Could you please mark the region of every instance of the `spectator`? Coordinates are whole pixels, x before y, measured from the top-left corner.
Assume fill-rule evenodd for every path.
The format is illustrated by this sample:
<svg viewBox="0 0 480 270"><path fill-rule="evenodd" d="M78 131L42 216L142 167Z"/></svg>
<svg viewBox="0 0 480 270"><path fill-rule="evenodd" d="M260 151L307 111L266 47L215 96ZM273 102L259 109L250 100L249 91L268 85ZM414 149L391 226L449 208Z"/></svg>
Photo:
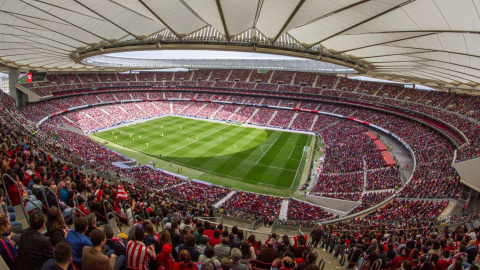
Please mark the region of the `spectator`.
<svg viewBox="0 0 480 270"><path fill-rule="evenodd" d="M195 238L192 234L188 234L185 238L184 243L179 245L178 249L179 253L181 250L187 250L190 254L191 259L195 261L198 261L200 254L200 253L195 247L196 243L196 239Z"/></svg>
<svg viewBox="0 0 480 270"><path fill-rule="evenodd" d="M104 229L102 230L105 232L107 240L106 245L112 249L117 256L126 255L126 248L124 244L117 238L114 235L114 231L112 226L110 225L105 225Z"/></svg>
<svg viewBox="0 0 480 270"><path fill-rule="evenodd" d="M10 269L15 269L15 264L17 256L17 249L13 246L15 246L15 243L6 237L4 235L10 232L11 228L10 222L8 217L6 215L0 214L0 254L7 265Z"/></svg>
<svg viewBox="0 0 480 270"><path fill-rule="evenodd" d="M159 266L160 267L164 267L165 269L166 270L172 270L173 268L174 261L172 255L172 247L169 245L163 245L163 246L160 253L157 255L155 259Z"/></svg>
<svg viewBox="0 0 480 270"><path fill-rule="evenodd" d="M127 257L127 267L130 268L143 270L145 269L149 269L149 262L155 258L155 247L156 246L152 245L148 247L143 243L145 237L145 233L143 229L136 227L134 234L134 240L129 241L127 245L127 249L126 253Z"/></svg>
<svg viewBox="0 0 480 270"><path fill-rule="evenodd" d="M258 256L258 261L260 261L266 263L272 263L275 259L279 257L279 254L277 249L273 248L273 244L269 242L268 242L265 247L262 248Z"/></svg>
<svg viewBox="0 0 480 270"><path fill-rule="evenodd" d="M215 253L218 259L221 260L224 258L229 258L230 254L230 249L231 249L229 245L229 238L225 237L223 237L220 244L219 244L214 247Z"/></svg>
<svg viewBox="0 0 480 270"><path fill-rule="evenodd" d="M106 236L104 232L96 229L91 232L90 238L92 245L91 247L87 246L83 246L82 257L82 270L113 270L117 259L117 256L113 253L110 258L103 254L102 250L104 249L106 242Z"/></svg>
<svg viewBox="0 0 480 270"><path fill-rule="evenodd" d="M98 229L97 226L97 219L94 213L87 215L88 223L88 228L86 232L85 231L85 236L90 237L90 233L95 230Z"/></svg>
<svg viewBox="0 0 480 270"><path fill-rule="evenodd" d="M70 243L63 241L57 243L54 250L54 259L49 260L43 265L42 270L58 270L62 269L67 270L74 270L73 264L72 253L73 251L72 246Z"/></svg>
<svg viewBox="0 0 480 270"><path fill-rule="evenodd" d="M194 263L191 259L190 256L189 252L185 250L182 250L179 255L179 262L175 262L173 266L172 270L198 270L197 266Z"/></svg>
<svg viewBox="0 0 480 270"><path fill-rule="evenodd" d="M18 251L17 256L22 259L16 260L16 269L23 270L40 269L46 261L53 258L53 249L48 238L42 234L45 227L45 222L43 214L39 211L34 211L29 216L31 226L22 233L18 246Z"/></svg>
<svg viewBox="0 0 480 270"><path fill-rule="evenodd" d="M220 263L216 256L215 255L215 251L213 247L209 246L207 246L205 250L204 254L199 257L198 262L202 263L202 268L209 270L219 269L220 267Z"/></svg>
<svg viewBox="0 0 480 270"><path fill-rule="evenodd" d="M316 257L314 253L309 252L306 257L306 261L303 263L298 264L296 270L304 270L306 269L308 265L315 265L315 261Z"/></svg>
<svg viewBox="0 0 480 270"><path fill-rule="evenodd" d="M93 245L85 234L85 233L88 228L88 221L86 217L81 217L76 219L74 224L75 228L70 230L66 238L66 241L72 244L73 252L73 263L77 268L81 268L82 264L82 257L83 247L86 246L90 247Z"/></svg>
<svg viewBox="0 0 480 270"><path fill-rule="evenodd" d="M248 270L249 268L246 264L242 263L240 263L240 261L242 258L242 252L237 248L232 248L230 257L231 265L231 269L236 270Z"/></svg>
<svg viewBox="0 0 480 270"><path fill-rule="evenodd" d="M58 242L64 241L67 236L69 231L69 227L65 225L65 222L60 211L56 206L53 206L48 209L47 214L47 221L46 225L47 229L47 235L49 238L51 243L54 248Z"/></svg>
<svg viewBox="0 0 480 270"><path fill-rule="evenodd" d="M409 261L414 265L412 258L409 255L411 251L408 247L405 247L400 250L400 255L398 256L393 260L389 263L388 267L392 268L396 268L394 269L401 267L403 261L407 260Z"/></svg>

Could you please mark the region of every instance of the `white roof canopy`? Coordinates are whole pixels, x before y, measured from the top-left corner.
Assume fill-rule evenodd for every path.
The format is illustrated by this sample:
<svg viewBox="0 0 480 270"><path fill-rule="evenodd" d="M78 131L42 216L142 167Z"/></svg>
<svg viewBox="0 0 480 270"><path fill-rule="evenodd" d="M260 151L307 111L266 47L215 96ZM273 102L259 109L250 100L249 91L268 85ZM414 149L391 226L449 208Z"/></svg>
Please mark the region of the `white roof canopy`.
<svg viewBox="0 0 480 270"><path fill-rule="evenodd" d="M0 60L5 64L27 69L78 71L99 69L99 67L86 67L81 61L82 55L111 49L132 50L149 44L170 49L192 44L221 45L222 49L239 50L263 48L263 52L289 53L293 52L326 61L343 62L364 72L373 77L406 78L411 82L434 82L438 85L475 86L480 84L480 1L424 0L256 0L22 0L0 0Z"/></svg>

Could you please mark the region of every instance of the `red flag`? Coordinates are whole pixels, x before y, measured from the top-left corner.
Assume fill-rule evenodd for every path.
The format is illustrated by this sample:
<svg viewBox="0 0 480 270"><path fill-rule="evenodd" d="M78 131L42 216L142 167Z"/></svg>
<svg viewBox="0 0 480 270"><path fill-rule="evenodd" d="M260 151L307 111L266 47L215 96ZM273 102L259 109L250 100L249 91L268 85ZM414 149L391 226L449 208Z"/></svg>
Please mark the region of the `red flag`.
<svg viewBox="0 0 480 270"><path fill-rule="evenodd" d="M128 195L127 193L122 186L122 185L119 184L118 186L117 197L119 199L123 199L128 201Z"/></svg>

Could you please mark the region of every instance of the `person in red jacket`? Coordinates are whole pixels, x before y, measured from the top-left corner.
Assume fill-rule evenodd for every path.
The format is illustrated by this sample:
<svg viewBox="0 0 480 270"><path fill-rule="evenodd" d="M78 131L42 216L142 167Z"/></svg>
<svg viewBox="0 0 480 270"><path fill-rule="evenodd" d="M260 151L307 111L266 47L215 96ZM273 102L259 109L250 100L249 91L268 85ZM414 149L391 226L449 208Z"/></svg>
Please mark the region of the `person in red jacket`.
<svg viewBox="0 0 480 270"><path fill-rule="evenodd" d="M396 269L401 267L403 261L407 260L411 262L413 267L415 265L412 259L409 255L411 251L411 249L407 247L405 247L401 249L400 254L399 256L398 256L389 263L388 266L390 268Z"/></svg>

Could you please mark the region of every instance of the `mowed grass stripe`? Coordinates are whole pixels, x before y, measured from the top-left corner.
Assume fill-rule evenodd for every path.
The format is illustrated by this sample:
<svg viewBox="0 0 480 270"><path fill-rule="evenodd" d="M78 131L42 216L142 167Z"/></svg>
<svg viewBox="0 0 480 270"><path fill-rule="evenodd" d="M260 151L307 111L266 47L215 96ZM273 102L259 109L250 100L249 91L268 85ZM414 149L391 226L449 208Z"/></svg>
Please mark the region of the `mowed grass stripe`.
<svg viewBox="0 0 480 270"><path fill-rule="evenodd" d="M290 188L293 181L303 154L303 149L310 135L241 126L232 125L173 116L169 116L133 125L116 128L118 139L113 138L110 130L95 134L97 136L157 158L162 154L162 159L174 163L216 175L228 177L242 181L271 187ZM130 140L129 133L135 133L135 141ZM121 135L119 131L124 131L126 136ZM159 135L163 133L163 138Z"/></svg>
<svg viewBox="0 0 480 270"><path fill-rule="evenodd" d="M267 138L267 134L264 130L256 129L246 129L236 134L232 139L233 141L228 144L227 143L227 147L232 148L232 144L243 150L239 152L234 155L223 157L217 157L218 160L223 159L222 162L218 162L213 169L218 172L225 175L232 175L239 178L244 178L245 174L245 169L252 166L250 157L254 152L258 151L258 146ZM256 147L251 147L254 145ZM242 164L245 162L247 164Z"/></svg>

